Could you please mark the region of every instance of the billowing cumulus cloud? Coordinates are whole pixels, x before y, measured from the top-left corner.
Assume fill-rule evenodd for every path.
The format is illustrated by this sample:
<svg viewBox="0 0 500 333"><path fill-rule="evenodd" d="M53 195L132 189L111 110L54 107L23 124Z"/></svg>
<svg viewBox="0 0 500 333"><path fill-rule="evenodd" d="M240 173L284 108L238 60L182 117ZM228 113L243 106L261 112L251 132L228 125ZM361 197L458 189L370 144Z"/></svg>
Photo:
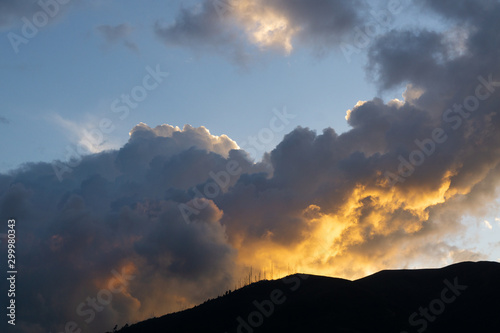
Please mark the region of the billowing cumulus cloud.
<svg viewBox="0 0 500 333"><path fill-rule="evenodd" d="M101 25L96 28L99 33L101 33L107 42L112 43L116 42L121 39L128 36L130 33L132 29L131 28L128 24L120 24L115 26L105 25Z"/></svg>
<svg viewBox="0 0 500 333"><path fill-rule="evenodd" d="M459 247L454 240L466 230L461 217L471 215L484 220L490 204L498 195L500 163L500 73L498 29L499 2L485 1L472 12L461 43L449 43L449 31L414 30L389 31L372 43L368 53L369 67L381 90L403 85L407 87L402 100L383 101L377 98L356 103L346 117L351 129L341 135L327 127L321 134L301 126L290 132L262 162L254 163L228 136L211 134L206 128L136 125L123 148L87 155L59 180L51 164L33 162L0 177L0 218L18 220L20 300L29 305L18 323L27 331L58 331L70 320L86 331L97 331L189 306L234 287L251 266L255 272L282 274L289 270L356 278L380 269L435 265L486 257L473 247ZM180 37L189 34L208 33L207 38L218 38L207 29L213 26L203 20L188 24L192 14L208 20L206 3L196 13L184 12L185 22L158 32ZM457 22L468 12L457 9L446 12L430 4L426 9ZM300 22L291 14L300 1L282 10L290 22ZM275 1L269 8L278 8L281 2ZM464 0L459 8L471 5Z"/></svg>
<svg viewBox="0 0 500 333"><path fill-rule="evenodd" d="M342 37L351 33L353 28L361 22L361 7L359 1L307 1L303 0L297 1L275 0L271 1L251 0L205 0L197 7L189 9L182 9L174 23L167 24L157 23L155 27L155 32L166 44L186 46L199 50L210 49L224 53L239 62L247 62L253 49L248 47L249 44L261 50L277 50L285 54L289 54L293 51L295 43L305 43L319 49L339 43Z"/></svg>

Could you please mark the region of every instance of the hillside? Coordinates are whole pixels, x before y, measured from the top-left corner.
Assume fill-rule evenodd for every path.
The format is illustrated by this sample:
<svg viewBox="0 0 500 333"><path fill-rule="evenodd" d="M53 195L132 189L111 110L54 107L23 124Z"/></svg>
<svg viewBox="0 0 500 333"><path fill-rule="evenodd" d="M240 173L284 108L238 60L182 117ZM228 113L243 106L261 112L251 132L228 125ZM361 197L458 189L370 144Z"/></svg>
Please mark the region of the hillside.
<svg viewBox="0 0 500 333"><path fill-rule="evenodd" d="M188 310L151 319L120 329L119 333L160 332L191 333L196 332L240 333L279 332L412 332L497 332L500 327L500 264L495 262L465 262L438 269L404 270L386 270L355 281L310 275L297 274L279 280L258 282Z"/></svg>

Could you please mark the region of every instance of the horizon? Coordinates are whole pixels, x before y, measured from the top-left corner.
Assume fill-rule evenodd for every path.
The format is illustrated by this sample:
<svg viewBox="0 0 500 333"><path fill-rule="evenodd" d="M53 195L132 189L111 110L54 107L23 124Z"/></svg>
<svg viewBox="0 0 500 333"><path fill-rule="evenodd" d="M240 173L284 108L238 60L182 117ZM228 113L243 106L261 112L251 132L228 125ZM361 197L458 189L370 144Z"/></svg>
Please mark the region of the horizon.
<svg viewBox="0 0 500 333"><path fill-rule="evenodd" d="M182 312L186 317L214 324L214 316L217 323L224 322L225 332L232 331L231 327L235 328L237 332L251 332L255 329L266 328L266 321L273 320L276 308L284 303L295 302L310 302L317 303L317 298L307 299L307 293L300 296L297 291L307 289L311 291L311 285L303 288L303 283L311 282L310 278L316 279L315 287L321 289L334 290L338 291L348 285L341 286L337 283L346 281L358 286L366 292L374 292L380 290L375 277L380 273L387 272L394 273L389 277L385 274L385 282L395 280L403 284L417 282L426 289L434 290L444 284L440 297L432 299L429 303L429 308L418 307L419 313L415 312L411 313L408 318L408 324L400 323L394 326L400 328L421 326L418 330L424 332L434 321L437 317L441 316L446 305L453 307L453 311L457 311L455 301L461 295L463 291L477 293L480 288L490 291L493 286L485 286L484 283L495 284L494 275L498 275L500 271L490 271L490 276L480 282L481 287L476 280L470 280L471 276L477 278L476 274L482 272L478 265L483 269L488 265L495 265L499 267L500 263L491 261L481 261L479 262L462 262L435 269L412 269L384 270L363 278L355 280L299 273L295 273L278 279L256 281L235 290L229 290L192 307L149 318L135 323L127 323L117 331L134 332L162 328L166 328L190 332L194 328L185 320L177 320ZM402 278L401 272L419 275L420 279L413 278L408 281ZM420 302L405 302L404 306L416 311ZM411 288L398 286L398 291L410 294L417 293ZM466 303L459 303L460 310L468 314L472 311ZM482 315L490 327L496 327L490 315ZM440 326L445 328L451 325L458 328L461 324L453 323L449 320ZM357 306L356 312L373 311L370 307ZM306 317L310 320L316 315L305 308L300 312L307 312ZM443 295L451 291L458 297L447 298ZM202 324L203 328L211 332L219 332L220 328L215 330ZM236 307L240 309L227 314L228 307ZM266 292L270 286L274 288L266 298ZM322 305L318 308L331 306L331 298L328 303ZM382 321L376 324L386 326L390 323ZM370 326L371 332L378 332L378 330ZM441 274L424 274L430 271ZM482 311L476 309L476 317ZM421 320L415 320L420 312ZM474 265L475 270L470 270L470 265ZM489 302L486 308L494 306ZM387 295L391 295L391 286ZM434 316L429 317L429 310ZM433 291L429 295L437 295ZM436 304L441 304L436 309ZM355 304L356 300L350 300ZM463 268L467 265L468 269ZM306 300L302 299L305 295Z"/></svg>

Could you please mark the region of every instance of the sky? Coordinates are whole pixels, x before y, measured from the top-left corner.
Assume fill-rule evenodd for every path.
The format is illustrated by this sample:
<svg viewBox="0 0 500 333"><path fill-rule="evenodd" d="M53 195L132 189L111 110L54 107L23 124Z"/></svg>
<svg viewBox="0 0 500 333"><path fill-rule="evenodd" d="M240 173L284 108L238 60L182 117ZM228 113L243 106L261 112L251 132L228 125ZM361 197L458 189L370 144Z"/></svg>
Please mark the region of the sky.
<svg viewBox="0 0 500 333"><path fill-rule="evenodd" d="M499 30L500 1L493 0L423 1L402 0L370 1L306 0L90 1L68 0L22 1L0 0L0 66L2 73L0 111L0 206L2 253L7 253L7 220L16 219L19 318L12 332L102 331L198 304L239 285L251 269L273 279L292 271L354 279L385 269L436 267L468 260L500 260L499 170L500 43Z"/></svg>

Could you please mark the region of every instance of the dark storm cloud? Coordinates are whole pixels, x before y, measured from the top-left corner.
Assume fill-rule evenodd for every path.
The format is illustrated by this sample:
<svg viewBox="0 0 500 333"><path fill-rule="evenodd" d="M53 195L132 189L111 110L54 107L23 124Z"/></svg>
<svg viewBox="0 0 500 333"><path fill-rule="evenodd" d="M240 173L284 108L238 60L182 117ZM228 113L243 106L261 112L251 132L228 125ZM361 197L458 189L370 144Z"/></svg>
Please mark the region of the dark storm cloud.
<svg viewBox="0 0 500 333"><path fill-rule="evenodd" d="M223 170L230 159L240 160L240 166L248 171L253 166L244 157L230 151L235 145L228 137L214 137L204 128L185 127L184 131L167 126L151 129L142 124L132 130L130 141L122 149L88 156L61 181L57 178L51 165L46 163L28 164L8 175L0 175L0 216L3 220L14 217L18 220L17 233L20 246L18 250L19 268L23 273L18 282L24 286L17 299L32 304L29 314L18 321L29 331L36 331L39 326L45 331L62 331L67 321L75 321L83 331L109 330L117 323L121 324L149 316L154 311L166 312L200 301L231 288L235 251L228 241L224 226L219 222L223 212L210 200L192 222L187 223L179 208L180 203L189 204L196 195L189 189L210 179L209 172ZM89 297L95 297L113 277L113 271L126 271L135 277L124 291L113 295L115 299L93 318L76 313L78 306ZM89 310L87 305L80 310ZM163 300L156 296L162 294Z"/></svg>
<svg viewBox="0 0 500 333"><path fill-rule="evenodd" d="M156 22L154 27L155 33L161 41L169 45L184 46L191 48L198 52L207 50L219 52L227 56L237 63L245 64L249 60L249 55L242 42L239 40L238 33L229 28L228 24L223 22L216 9L213 2L205 1L203 3L201 12L194 12L187 9L182 9L175 23L165 26L159 22Z"/></svg>

